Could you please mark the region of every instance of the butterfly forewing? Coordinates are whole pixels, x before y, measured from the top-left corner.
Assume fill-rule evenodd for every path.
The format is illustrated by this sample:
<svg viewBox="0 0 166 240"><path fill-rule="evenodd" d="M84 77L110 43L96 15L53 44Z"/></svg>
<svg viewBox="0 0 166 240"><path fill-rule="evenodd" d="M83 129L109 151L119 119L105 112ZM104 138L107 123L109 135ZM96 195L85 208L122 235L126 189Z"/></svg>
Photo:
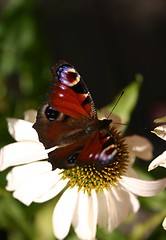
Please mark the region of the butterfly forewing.
<svg viewBox="0 0 166 240"><path fill-rule="evenodd" d="M74 118L79 118L88 117L95 118L97 117L96 112L92 98L85 84L78 73L74 68L73 66L65 62L60 65L58 64L51 68L52 78L52 85L49 96L48 97L48 103L58 111L67 115Z"/></svg>

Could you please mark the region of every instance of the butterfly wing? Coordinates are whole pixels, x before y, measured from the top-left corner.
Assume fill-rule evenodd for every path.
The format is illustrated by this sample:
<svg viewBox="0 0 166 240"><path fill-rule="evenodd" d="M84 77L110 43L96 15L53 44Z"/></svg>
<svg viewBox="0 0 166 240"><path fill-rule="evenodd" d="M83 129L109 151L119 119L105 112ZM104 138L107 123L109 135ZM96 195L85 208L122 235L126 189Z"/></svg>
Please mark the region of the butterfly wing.
<svg viewBox="0 0 166 240"><path fill-rule="evenodd" d="M97 119L96 110L91 96L86 86L78 73L73 66L65 62L60 62L51 69L52 76L52 80L50 90L46 100L41 106L38 111L37 115L36 122L33 127L35 128L38 134L40 141L44 144L45 148L50 148L56 146L61 147L58 149L66 147L64 148L67 153L67 146L70 150L69 153L75 152L82 147L85 143L85 137L81 137L84 135L84 130L90 122ZM64 159L62 152L59 157L59 154L57 159ZM82 143L78 146L76 145L79 140ZM58 153L61 150L54 150Z"/></svg>
<svg viewBox="0 0 166 240"><path fill-rule="evenodd" d="M96 110L94 106L94 103L90 94L85 84L81 78L79 74L73 66L65 62L61 62L51 68L52 78L52 84L49 96L48 97L48 102L53 108L62 113L68 116L75 118L80 118L87 117L96 118Z"/></svg>
<svg viewBox="0 0 166 240"><path fill-rule="evenodd" d="M76 165L95 165L99 170L103 168L102 167L107 165L114 161L117 153L117 146L115 143L114 139L110 134L108 129L104 129L102 130L93 132L92 134L87 137L84 136L84 138L80 143L79 141L73 145L71 145L56 149L57 150L50 153L49 154L49 161L52 165L53 169L60 168L70 168L75 166Z"/></svg>
<svg viewBox="0 0 166 240"><path fill-rule="evenodd" d="M58 168L70 168L76 165L88 164L92 164L100 166L108 164L113 160L117 150L114 141L109 132L109 126L112 120L98 120L95 107L91 96L86 86L78 73L73 66L65 62L60 62L59 64L54 66L51 70L52 76L52 81L51 88L46 101L39 109L34 127L38 133L40 141L44 144L45 148L57 147L56 149L49 153L49 162L51 162L53 169Z"/></svg>

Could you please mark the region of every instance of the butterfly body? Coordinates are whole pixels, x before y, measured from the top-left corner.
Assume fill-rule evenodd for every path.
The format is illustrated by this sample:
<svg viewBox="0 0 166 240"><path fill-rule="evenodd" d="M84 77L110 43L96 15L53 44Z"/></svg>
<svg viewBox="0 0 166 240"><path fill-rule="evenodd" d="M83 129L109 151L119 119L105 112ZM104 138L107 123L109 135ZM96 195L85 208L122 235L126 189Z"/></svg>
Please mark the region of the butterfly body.
<svg viewBox="0 0 166 240"><path fill-rule="evenodd" d="M68 169L76 166L77 165L94 165L101 169L115 159L117 151L117 147L113 137L110 132L110 128L111 120L107 119L101 120L98 119L92 98L85 84L78 73L73 66L65 62L60 62L51 69L52 77L52 82L50 91L45 102L41 106L38 111L36 122L34 126L39 135L39 139L44 145L46 149L56 147L56 149L49 153L49 162L51 162L53 169L60 168Z"/></svg>

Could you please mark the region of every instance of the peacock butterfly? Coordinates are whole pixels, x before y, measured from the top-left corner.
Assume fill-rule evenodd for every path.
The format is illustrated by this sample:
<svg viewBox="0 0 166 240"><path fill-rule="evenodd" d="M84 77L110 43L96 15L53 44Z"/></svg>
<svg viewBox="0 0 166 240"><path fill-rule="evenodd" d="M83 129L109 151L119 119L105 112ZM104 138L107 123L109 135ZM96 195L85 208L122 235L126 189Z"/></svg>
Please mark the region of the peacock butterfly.
<svg viewBox="0 0 166 240"><path fill-rule="evenodd" d="M91 96L85 84L79 74L73 66L66 62L60 61L59 63L51 68L52 79L49 93L45 102L40 107L37 114L36 122L33 126L37 132L40 140L44 145L46 149L56 147L48 155L48 160L52 165L53 169L59 168L68 169L76 166L85 165L94 165L96 168L101 169L108 165L116 160L117 148L113 135L111 134L110 127L112 120L108 119L99 120L97 117L97 113Z"/></svg>

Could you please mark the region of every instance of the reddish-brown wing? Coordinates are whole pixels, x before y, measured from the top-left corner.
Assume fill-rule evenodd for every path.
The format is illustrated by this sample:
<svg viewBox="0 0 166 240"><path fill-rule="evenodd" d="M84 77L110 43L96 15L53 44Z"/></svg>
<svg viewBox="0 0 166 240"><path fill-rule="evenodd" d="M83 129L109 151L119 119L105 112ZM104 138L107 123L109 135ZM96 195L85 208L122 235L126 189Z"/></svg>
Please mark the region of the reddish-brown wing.
<svg viewBox="0 0 166 240"><path fill-rule="evenodd" d="M108 165L107 161L113 157L111 155L114 148L113 138L110 143L113 144L113 148L108 147L108 142L110 142L109 129L110 120L105 120L101 121L97 119L96 110L91 96L86 86L77 71L69 64L65 62L60 62L51 69L52 79L51 88L46 101L39 109L34 127L38 133L40 141L44 144L45 148L57 147L56 149L49 154L49 160L54 168L70 168L78 164L103 164L103 162Z"/></svg>
<svg viewBox="0 0 166 240"><path fill-rule="evenodd" d="M48 98L48 104L58 111L68 116L75 118L82 118L87 117L96 118L96 110L91 96L85 84L78 73L73 66L65 62L63 62L58 64L51 68L52 77L52 84L50 92Z"/></svg>

